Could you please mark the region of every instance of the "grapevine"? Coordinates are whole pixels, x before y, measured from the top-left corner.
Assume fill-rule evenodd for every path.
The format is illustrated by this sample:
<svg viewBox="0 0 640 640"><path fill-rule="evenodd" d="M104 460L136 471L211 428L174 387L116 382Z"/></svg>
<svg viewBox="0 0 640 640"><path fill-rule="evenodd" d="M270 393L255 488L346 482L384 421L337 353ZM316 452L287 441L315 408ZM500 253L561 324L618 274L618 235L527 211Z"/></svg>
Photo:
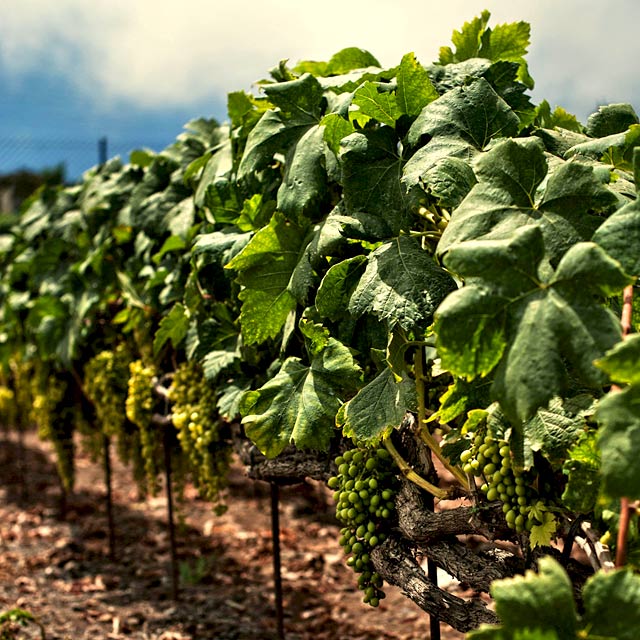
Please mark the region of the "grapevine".
<svg viewBox="0 0 640 640"><path fill-rule="evenodd" d="M499 617L481 598L459 603L439 589L415 559L426 553L432 566L449 566L461 583L490 594L492 581L524 573L543 548L555 555L554 541L567 545L562 562L577 594L585 580L570 554L579 535L617 547L620 563L638 570L637 502L640 498L636 443L640 442L640 345L637 318L626 318L627 338L620 329L619 294L631 291L640 275L639 238L640 119L630 104L604 105L584 123L562 109L532 102L526 57L530 30L525 23L488 27L488 11L463 26L431 64L410 53L386 69L370 53L350 47L326 62L280 63L256 95L239 91L230 95L228 124L196 119L167 150L134 152L128 165L114 159L89 171L77 186L41 190L1 228L0 254L0 365L9 370L19 432L27 425L32 403L42 434L57 442L69 486L72 428L118 439L121 458L133 460L135 474L157 477L162 443L170 498L173 454L180 474L189 473L202 494L219 508L230 458L226 424L242 423L248 466L266 465L262 478L285 478L281 456L310 450L312 476L326 481L328 464L337 433L357 444L336 459L338 473L332 480L343 547L369 605L379 604L386 584L397 584L424 610L464 631ZM75 395L69 391L84 364L82 385L95 404L98 430L82 427L65 407ZM410 423L421 452L407 463L391 444L394 431ZM594 611L567 634L550 626L550 636L607 635ZM153 381L177 368L166 402ZM540 579L560 582L560 571L542 562ZM136 344L145 366L132 362L124 342ZM535 636L518 627L503 636ZM525 577L519 587L528 589L539 578ZM394 506L399 479L408 482ZM623 309L635 307L628 294ZM494 543L505 534L510 544Z"/></svg>
<svg viewBox="0 0 640 640"><path fill-rule="evenodd" d="M394 495L397 489L398 481L390 454L385 448L371 448L362 446L347 450L334 460L339 473L328 480L328 486L334 490L337 517L343 525L339 542L348 558L346 562L358 576L358 588L364 592L363 601L373 607L377 607L381 599L386 597L383 587L382 577L376 572L371 560L371 551L380 544L384 542L393 523L395 511Z"/></svg>

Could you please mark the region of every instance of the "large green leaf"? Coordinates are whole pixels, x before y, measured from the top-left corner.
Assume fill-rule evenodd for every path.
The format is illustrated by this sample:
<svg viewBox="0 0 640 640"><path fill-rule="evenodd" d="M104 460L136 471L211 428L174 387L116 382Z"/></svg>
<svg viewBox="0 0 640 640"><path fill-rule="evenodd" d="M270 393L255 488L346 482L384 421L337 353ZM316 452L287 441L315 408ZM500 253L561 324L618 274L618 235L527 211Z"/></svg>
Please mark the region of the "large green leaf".
<svg viewBox="0 0 640 640"><path fill-rule="evenodd" d="M484 10L480 16L464 24L460 31L454 31L452 41L456 48L455 52L449 47L440 47L440 53L439 62L444 65L476 58L484 58L494 61L504 60L517 62L520 66L518 77L529 88L533 88L533 81L528 72L524 58L526 54L530 36L530 25L524 21L499 25L492 29L487 26L491 15L488 10Z"/></svg>
<svg viewBox="0 0 640 640"><path fill-rule="evenodd" d="M587 580L583 590L583 599L585 611L582 620L582 626L589 631L589 637L615 638L617 640L636 640L640 626L640 576L633 574L630 570L622 569L610 573L598 572Z"/></svg>
<svg viewBox="0 0 640 640"><path fill-rule="evenodd" d="M238 271L236 280L243 288L239 295L242 305L240 320L244 342L248 344L260 343L277 335L282 328L289 314L296 306L296 299L289 289L291 280L298 264L304 248L305 230L288 221L281 214L275 213L269 224L257 232L250 241L224 268Z"/></svg>
<svg viewBox="0 0 640 640"><path fill-rule="evenodd" d="M576 637L577 625L577 614L573 596L572 584L565 572L557 561L549 557L542 557L538 563L538 574L528 570L525 575L492 582L491 592L496 604L496 612L500 617L503 628L509 633L525 628L556 632L559 638L570 640Z"/></svg>
<svg viewBox="0 0 640 640"><path fill-rule="evenodd" d="M357 395L342 406L336 418L337 424L342 427L345 436L366 442L378 442L394 428L398 427L402 421L407 411L415 411L417 404L415 382L407 377L398 382L391 368L385 368L379 375L359 391Z"/></svg>
<svg viewBox="0 0 640 640"><path fill-rule="evenodd" d="M377 129L354 133L342 140L341 160L343 175L343 196L348 213L363 211L381 218L396 236L408 223L406 191L400 181L404 162L398 151L398 139L393 129L388 126Z"/></svg>
<svg viewBox="0 0 640 640"><path fill-rule="evenodd" d="M409 53L403 56L396 78L397 84L396 94L398 107L402 113L411 116L418 116L424 107L440 96L431 81L428 72L417 60L414 53Z"/></svg>
<svg viewBox="0 0 640 640"><path fill-rule="evenodd" d="M360 371L349 349L337 340L330 338L323 349L314 355L310 365L305 365L299 358L291 357L284 361L278 374L259 389L246 393L241 402L240 409L247 434L265 455L273 457L279 454L290 442L303 449L326 450L335 431L335 416L342 402L343 395L351 391L359 379Z"/></svg>
<svg viewBox="0 0 640 640"><path fill-rule="evenodd" d="M640 199L636 200L622 207L607 219L597 230L593 236L593 241L603 247L607 252L621 263L626 272L637 277L640 276L640 253L637 249L640 244ZM640 175L640 149L634 149L634 165L636 169L636 183Z"/></svg>
<svg viewBox="0 0 640 640"><path fill-rule="evenodd" d="M640 499L640 467L637 460L637 452L640 447L640 385L631 385L622 391L609 393L599 404L596 411L596 417L600 425L598 443L602 456L602 466L603 490L608 496L616 498L626 496L633 500Z"/></svg>
<svg viewBox="0 0 640 640"><path fill-rule="evenodd" d="M519 121L518 117L504 100L495 92L487 81L481 78L471 84L451 90L426 106L411 127L407 135L409 145L418 146L425 142L405 165L403 181L409 189L420 184L428 188L434 179L429 174L430 170L444 158L457 158L468 163L495 138L513 135L517 133Z"/></svg>
<svg viewBox="0 0 640 640"><path fill-rule="evenodd" d="M397 324L407 330L426 327L432 320L433 314L440 303L456 286L455 282L448 273L435 263L433 259L421 246L419 239L408 236L400 236L380 246L369 255L366 269L350 299L348 308L350 312L357 316L367 312L373 313L393 327Z"/></svg>
<svg viewBox="0 0 640 640"><path fill-rule="evenodd" d="M640 334L633 334L623 341L614 346L602 359L598 360L595 364L608 374L610 379L614 382L624 384L640 384L640 367L638 366L640 362Z"/></svg>
<svg viewBox="0 0 640 640"><path fill-rule="evenodd" d="M323 77L330 76L343 75L355 70L364 69L370 67L380 67L378 60L368 51L355 47L349 47L339 51L330 58L329 62L309 60L298 62L293 70L296 73L311 73L316 76Z"/></svg>
<svg viewBox="0 0 640 640"><path fill-rule="evenodd" d="M592 166L575 162L558 163L548 177L548 167L541 142L536 137L519 140L506 140L499 143L475 163L475 173L479 181L456 210L438 245L438 252L441 256L455 244L484 237L505 237L525 225L537 222L542 230L549 259L556 265L569 247L582 240L589 240L602 219L590 213L607 211L615 205L616 198L594 173Z"/></svg>
<svg viewBox="0 0 640 640"><path fill-rule="evenodd" d="M306 131L295 144L290 147L287 153L285 175L278 190L277 201L278 209L294 219L300 219L303 215L311 216L320 210L327 194L327 174L324 161L327 146L324 140L325 127L313 126Z"/></svg>
<svg viewBox="0 0 640 640"><path fill-rule="evenodd" d="M410 145L416 145L425 138L433 141L429 144L443 146L442 140L448 140L450 144L457 142L458 146L467 148L472 147L477 150L484 149L492 138L516 135L518 128L518 119L509 106L493 89L485 79L480 78L473 83L449 91L425 107L409 130L407 138Z"/></svg>
<svg viewBox="0 0 640 640"><path fill-rule="evenodd" d="M605 379L592 363L620 339L619 322L612 312L597 301L596 296L612 296L630 282L616 263L594 243L581 243L572 247L562 259L556 271L544 277L538 270L545 254L542 234L538 226L530 225L513 232L511 239L469 241L453 247L446 256L445 263L450 270L466 280L466 286L453 293L442 303L435 316L438 350L443 366L455 374L470 379L488 374L497 364L492 392L510 419L517 423L530 419L538 408L546 405L554 395L561 395L568 385L570 372L588 385L598 387Z"/></svg>
<svg viewBox="0 0 640 640"><path fill-rule="evenodd" d="M588 135L594 138L600 138L625 131L634 124L638 124L640 121L632 105L623 103L621 104L612 104L604 106L600 106L597 111L592 114L588 117L586 128Z"/></svg>
<svg viewBox="0 0 640 640"><path fill-rule="evenodd" d="M580 638L599 640L635 640L640 623L640 577L625 569L608 572L599 571L587 580L582 592L584 613L578 616L574 601L571 581L559 563L550 557L542 557L539 562L539 572L528 571L524 576L495 581L492 585L491 592L496 602L496 610L501 620L500 626L484 626L468 635L469 640L573 640Z"/></svg>
<svg viewBox="0 0 640 640"><path fill-rule="evenodd" d="M286 154L284 178L278 191L278 208L289 217L297 219L304 215L312 215L320 209L326 192L327 175L323 158L327 146L323 138L324 128L319 126L322 115L323 88L311 74L305 74L298 79L266 85L263 89L273 104L278 108L267 111L251 131L238 170L238 180L252 189L259 189L259 175L274 163L274 156L278 153Z"/></svg>

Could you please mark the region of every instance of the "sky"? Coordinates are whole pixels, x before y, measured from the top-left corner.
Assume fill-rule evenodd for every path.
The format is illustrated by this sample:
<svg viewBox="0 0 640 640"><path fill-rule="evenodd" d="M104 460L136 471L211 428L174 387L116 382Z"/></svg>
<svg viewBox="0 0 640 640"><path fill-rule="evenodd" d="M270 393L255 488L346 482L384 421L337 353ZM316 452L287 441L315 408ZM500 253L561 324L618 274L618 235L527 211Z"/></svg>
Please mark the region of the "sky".
<svg viewBox="0 0 640 640"><path fill-rule="evenodd" d="M313 2L302 0L190 0L183 2L159 0L0 0L0 175L23 166L35 170L64 162L68 179L73 180L98 161L98 139L107 137L109 158L117 154L126 159L131 149L145 147L158 151L172 142L191 118L206 117L226 120L226 94L234 90L255 90L254 82L268 75L268 70L282 60L326 60L341 49L353 45L371 51L386 68L397 65L404 54L413 51L420 62L427 65L437 59L439 47L450 44L452 31L487 8L492 14L490 25L522 20L531 23L531 43L527 60L536 85L531 94L535 103L545 99L576 114L582 121L601 104L629 102L640 112L640 78L634 73L640 54L637 26L640 22L640 1L619 0L615 2L564 0L325 0Z"/></svg>

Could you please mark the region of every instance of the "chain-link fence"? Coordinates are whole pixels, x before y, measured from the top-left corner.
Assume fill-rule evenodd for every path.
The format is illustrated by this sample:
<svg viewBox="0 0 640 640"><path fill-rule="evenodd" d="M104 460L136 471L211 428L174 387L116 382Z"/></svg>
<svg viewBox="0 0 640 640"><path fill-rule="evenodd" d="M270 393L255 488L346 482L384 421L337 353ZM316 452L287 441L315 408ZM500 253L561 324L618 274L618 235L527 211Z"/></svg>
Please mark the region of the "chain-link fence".
<svg viewBox="0 0 640 640"><path fill-rule="evenodd" d="M44 138L27 136L21 137L0 137L0 175L6 175L22 169L37 172L63 165L66 182L74 182L80 179L82 173L102 160L101 150L104 139ZM140 139L136 140L108 139L106 146L107 157L120 156L125 162L133 149L148 148L158 151L166 146L173 140L151 140Z"/></svg>
<svg viewBox="0 0 640 640"><path fill-rule="evenodd" d="M125 163L133 149L147 148L157 151L165 147L171 141L117 140L109 140L105 137L93 140L65 138L9 137L0 136L0 212L15 211L23 200L45 181L73 183L81 179L82 174L93 166L115 156L120 156Z"/></svg>

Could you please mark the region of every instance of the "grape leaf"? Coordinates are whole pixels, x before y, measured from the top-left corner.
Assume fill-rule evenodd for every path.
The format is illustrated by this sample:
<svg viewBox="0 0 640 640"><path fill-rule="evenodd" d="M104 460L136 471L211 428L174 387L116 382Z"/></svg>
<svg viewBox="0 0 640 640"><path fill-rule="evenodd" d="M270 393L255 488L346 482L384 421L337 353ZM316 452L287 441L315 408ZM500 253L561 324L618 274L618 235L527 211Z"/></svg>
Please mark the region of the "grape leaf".
<svg viewBox="0 0 640 640"><path fill-rule="evenodd" d="M323 278L316 294L315 306L320 314L333 320L338 319L348 313L348 305L354 290L364 272L367 260L366 256L358 255L333 265L327 272Z"/></svg>
<svg viewBox="0 0 640 640"><path fill-rule="evenodd" d="M640 498L640 467L637 462L637 452L640 445L640 385L631 385L622 391L610 393L600 401L596 410L596 417L600 425L598 443L602 456L602 466L603 490L609 497L618 498L625 496L633 500Z"/></svg>
<svg viewBox="0 0 640 640"><path fill-rule="evenodd" d="M537 410L534 416L523 425L523 435L522 440L517 432L511 442L512 449L517 461L527 469L534 465L534 452L542 452L552 463L559 462L565 458L567 451L576 441L584 430L586 423L585 414L593 405L593 397L586 394L569 399L552 398L547 407L543 407Z"/></svg>
<svg viewBox="0 0 640 640"><path fill-rule="evenodd" d="M583 127L577 119L575 115L569 113L561 107L556 107L552 112L548 100L543 100L536 109L535 114L535 122L539 127L547 129L561 128L572 132L579 133L583 133Z"/></svg>
<svg viewBox="0 0 640 640"><path fill-rule="evenodd" d="M409 130L407 140L411 146L415 146L425 139L434 140L426 144L442 146L445 140L452 146L467 149L483 150L493 137L516 135L518 127L518 118L506 102L498 95L484 78L480 78L473 83L450 90L424 108ZM440 158L445 154L440 152Z"/></svg>
<svg viewBox="0 0 640 640"><path fill-rule="evenodd" d="M563 473L568 476L567 483L561 499L567 508L578 513L590 513L594 509L600 490L600 468L601 462L600 453L596 444L596 431L589 431L583 435L576 445L571 448L563 465Z"/></svg>
<svg viewBox="0 0 640 640"><path fill-rule="evenodd" d="M435 310L446 295L457 287L450 275L435 263L432 258L421 246L419 239L407 236L401 236L380 246L369 255L367 266L349 302L349 311L357 316L367 312L373 313L385 321L392 327L398 324L407 330L430 323Z"/></svg>
<svg viewBox="0 0 640 640"><path fill-rule="evenodd" d="M286 171L277 194L277 205L279 210L294 219L301 219L303 215L311 216L320 210L327 194L327 176L324 160L325 151L324 128L320 126L315 126L308 129L288 150L286 160Z"/></svg>
<svg viewBox="0 0 640 640"><path fill-rule="evenodd" d="M243 288L239 295L242 305L240 320L245 344L260 343L277 335L283 327L288 315L296 306L296 299L289 289L290 283L299 261L306 235L304 229L288 221L280 214L276 212L268 225L259 230L250 241L224 268L238 271L236 280Z"/></svg>
<svg viewBox="0 0 640 640"><path fill-rule="evenodd" d="M430 187L429 173L435 165L444 158L456 158L467 162L479 153L495 137L514 135L517 133L519 118L497 93L485 79L481 78L467 86L463 86L449 91L425 107L412 125L407 135L407 142L412 146L420 146L404 168L403 181L408 189L420 184ZM427 139L426 145L421 143Z"/></svg>
<svg viewBox="0 0 640 640"><path fill-rule="evenodd" d="M454 30L452 37L452 42L456 48L455 52L448 46L440 48L439 62L444 65L469 59L479 57L479 53L482 42L482 36L486 29L491 15L488 10L483 10L481 15L468 22L464 23L460 30Z"/></svg>
<svg viewBox="0 0 640 640"><path fill-rule="evenodd" d="M342 406L336 417L336 423L342 427L345 436L371 443L378 442L394 428L400 425L407 411L416 410L417 401L414 381L408 378L398 381L390 368L385 368L379 375L359 391L357 395Z"/></svg>
<svg viewBox="0 0 640 640"><path fill-rule="evenodd" d="M175 349L185 337L189 327L190 319L190 315L187 309L180 303L176 303L168 314L161 319L159 327L155 335L153 343L153 354L157 355L166 342L170 340Z"/></svg>
<svg viewBox="0 0 640 640"><path fill-rule="evenodd" d="M298 357L289 357L283 363L279 372L259 389L245 394L240 404L240 408L247 435L268 458L276 456L291 442L301 449L326 450L334 432L336 414L342 403L341 396L353 390L359 379L360 370L348 348L333 338L329 338L325 347L313 356L310 365L305 365Z"/></svg>
<svg viewBox="0 0 640 640"><path fill-rule="evenodd" d="M386 87L382 87L377 83L368 81L356 90L351 104L359 108L354 112L350 110L352 114L356 113L365 115L375 119L381 123L394 127L396 121L402 112L397 103L396 95L388 90Z"/></svg>
<svg viewBox="0 0 640 640"><path fill-rule="evenodd" d="M534 548L538 546L542 547L551 545L551 541L557 529L557 521L554 515L548 511L544 511L539 515L540 523L538 524L534 524L531 529L529 539L530 546Z"/></svg>
<svg viewBox="0 0 640 640"><path fill-rule="evenodd" d="M562 259L555 273L543 278L537 271L545 253L542 234L538 226L530 225L514 231L510 239L469 241L453 247L444 258L449 270L466 280L466 286L450 294L435 313L436 345L444 368L469 379L486 375L498 364L492 390L509 419L517 425L532 417L536 409L547 404L553 395L560 395L568 381L567 365L586 384L597 387L605 381L592 362L620 339L619 322L612 312L597 302L593 296L609 296L621 290L629 281L618 265L594 243L580 243L572 247Z"/></svg>
<svg viewBox="0 0 640 640"><path fill-rule="evenodd" d="M637 366L640 361L640 334L635 334L630 336L625 340L617 344L600 359L594 363L605 372L613 382L625 384L640 384L640 368Z"/></svg>
<svg viewBox="0 0 640 640"><path fill-rule="evenodd" d="M266 85L264 89L270 100L278 109L267 110L249 134L244 152L238 168L238 182L255 191L260 189L260 173L272 164L276 153L286 153L285 173L278 192L278 209L293 219L299 219L304 215L311 215L319 210L327 190L327 176L323 158L325 151L324 130L320 125L322 111L323 89L316 79L308 73L298 79Z"/></svg>
<svg viewBox="0 0 640 640"><path fill-rule="evenodd" d="M421 167L418 182L424 191L434 197L440 206L448 208L456 208L462 201L477 182L473 169L467 162L455 157L445 157L438 160L425 171ZM414 178L405 172L403 182L409 186L415 183Z"/></svg>
<svg viewBox="0 0 640 640"><path fill-rule="evenodd" d="M468 382L463 378L455 378L455 381L450 385L445 393L440 398L440 406L437 412L436 412L429 417L429 421L437 420L442 423L450 422L459 416L464 414L471 409L481 406L486 406L490 403L488 391L489 383L481 381Z"/></svg>
<svg viewBox="0 0 640 640"><path fill-rule="evenodd" d="M533 80L529 75L524 57L526 55L530 37L530 25L524 21L498 25L492 29L487 26L491 13L485 9L480 15L469 22L465 22L460 31L454 31L452 41L456 48L455 52L449 47L441 47L439 60L440 64L450 64L476 58L484 58L493 61L503 60L517 62L519 66L518 77L529 89L533 88Z"/></svg>
<svg viewBox="0 0 640 640"><path fill-rule="evenodd" d="M342 139L353 133L355 129L352 123L337 113L331 113L323 117L320 123L323 128L323 136L325 141L331 150L337 155L340 150L340 143Z"/></svg>
<svg viewBox="0 0 640 640"><path fill-rule="evenodd" d="M400 181L404 161L398 151L398 139L394 130L388 127L355 133L343 139L340 157L343 175L343 195L347 213L363 211L381 218L388 226L395 236L408 224L407 203L407 195Z"/></svg>
<svg viewBox="0 0 640 640"><path fill-rule="evenodd" d="M600 106L597 111L593 113L587 118L586 131L589 136L595 138L602 138L614 134L623 132L633 125L640 123L638 116L631 104L612 104L604 106Z"/></svg>
<svg viewBox="0 0 640 640"><path fill-rule="evenodd" d="M640 626L640 577L634 574L629 570L622 569L607 573L600 571L588 579L583 589L583 597L585 612L581 623L589 632L589 637L615 638L617 640L635 640Z"/></svg>
<svg viewBox="0 0 640 640"><path fill-rule="evenodd" d="M608 218L597 230L593 236L593 241L600 245L613 257L619 261L626 272L631 275L640 276L640 254L635 248L640 244L640 200L638 199L625 205ZM634 165L640 175L640 149L634 149Z"/></svg>
<svg viewBox="0 0 640 640"><path fill-rule="evenodd" d="M640 623L640 577L625 569L608 572L599 571L587 580L582 592L584 613L578 617L573 598L572 586L568 576L557 561L549 557L542 557L539 562L539 574L527 570L525 576L493 581L491 591L496 601L496 610L501 620L501 626L484 625L467 635L471 640L564 640L579 638L605 640L635 640Z"/></svg>
<svg viewBox="0 0 640 640"><path fill-rule="evenodd" d="M426 105L439 97L438 93L431 81L428 72L416 59L414 53L409 53L403 56L397 75L397 89L396 93L398 106L402 113L412 116L417 116Z"/></svg>
<svg viewBox="0 0 640 640"><path fill-rule="evenodd" d="M494 581L491 587L491 593L496 603L496 610L505 631L512 634L521 629L531 627L545 631L553 631L562 639L576 638L577 616L571 581L558 562L548 556L539 559L537 574L529 570L522 576Z"/></svg>
<svg viewBox="0 0 640 640"><path fill-rule="evenodd" d="M599 180L591 166L575 162L560 163L550 174L545 184L548 168L542 144L537 137L518 140L509 139L499 143L476 162L474 168L479 183L475 185L454 213L438 245L438 255L443 256L454 244L486 237L505 237L522 226L536 222L542 230L549 259L555 265L569 248L577 242L589 240L603 219L590 213L608 211L617 203L616 196Z"/></svg>

